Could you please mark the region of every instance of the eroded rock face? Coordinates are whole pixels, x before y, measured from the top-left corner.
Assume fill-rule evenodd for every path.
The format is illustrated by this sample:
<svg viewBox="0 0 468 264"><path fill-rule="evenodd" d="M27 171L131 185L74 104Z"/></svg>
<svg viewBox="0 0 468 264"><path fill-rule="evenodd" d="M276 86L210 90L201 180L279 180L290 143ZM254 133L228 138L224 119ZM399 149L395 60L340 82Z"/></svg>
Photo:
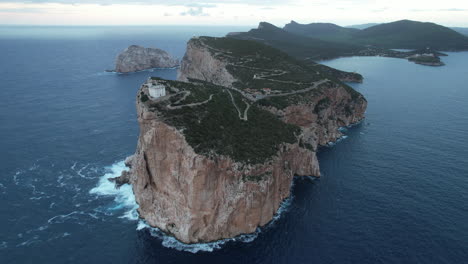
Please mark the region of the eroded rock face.
<svg viewBox="0 0 468 264"><path fill-rule="evenodd" d="M327 89L324 89L323 93L319 96L315 97L310 103L290 106L280 111L274 108L269 110L279 115L284 122L300 126L303 130L305 142L311 144L315 150L318 145L325 145L329 142L334 142L343 135L338 129L339 128L360 122L364 117L367 106L367 101L362 97L354 98L344 87L333 85Z"/></svg>
<svg viewBox="0 0 468 264"><path fill-rule="evenodd" d="M177 79L180 81L188 81L188 78L203 80L224 86L229 86L237 80L226 70L227 62L221 60L217 58L204 46L200 45L194 41L189 41L187 45L187 49L180 66Z"/></svg>
<svg viewBox="0 0 468 264"><path fill-rule="evenodd" d="M285 144L273 160L264 164L250 165L234 162L230 157L218 156L212 159L195 153L192 147L188 145L182 133L175 128L164 123L155 113L150 111L138 98L137 104L140 133L137 150L131 161L131 180L141 216L151 225L173 235L182 242L189 243L212 241L236 236L241 234L254 232L257 227L265 225L271 220L283 200L289 196L293 175L306 175L319 176L318 164L315 153L296 144Z"/></svg>
<svg viewBox="0 0 468 264"><path fill-rule="evenodd" d="M154 68L170 68L178 66L179 64L178 60L174 59L166 52L160 49L152 48L146 48L135 45L130 46L120 54L118 56L116 60L116 65L115 72L126 73L144 70Z"/></svg>

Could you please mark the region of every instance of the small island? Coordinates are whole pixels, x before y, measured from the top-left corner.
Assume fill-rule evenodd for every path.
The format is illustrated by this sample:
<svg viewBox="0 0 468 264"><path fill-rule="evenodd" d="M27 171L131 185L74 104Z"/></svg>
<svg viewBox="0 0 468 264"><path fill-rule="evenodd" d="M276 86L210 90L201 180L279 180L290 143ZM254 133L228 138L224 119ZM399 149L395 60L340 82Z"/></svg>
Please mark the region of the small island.
<svg viewBox="0 0 468 264"><path fill-rule="evenodd" d="M116 66L114 71L120 73L127 73L145 70L155 68L173 68L179 66L179 61L175 59L165 51L160 49L154 48L146 48L139 46L135 45L131 45L120 54L117 57L116 62Z"/></svg>
<svg viewBox="0 0 468 264"><path fill-rule="evenodd" d="M441 66L445 65L438 56L433 53L424 53L422 54L416 54L409 57L408 56L408 60L417 64L428 66Z"/></svg>

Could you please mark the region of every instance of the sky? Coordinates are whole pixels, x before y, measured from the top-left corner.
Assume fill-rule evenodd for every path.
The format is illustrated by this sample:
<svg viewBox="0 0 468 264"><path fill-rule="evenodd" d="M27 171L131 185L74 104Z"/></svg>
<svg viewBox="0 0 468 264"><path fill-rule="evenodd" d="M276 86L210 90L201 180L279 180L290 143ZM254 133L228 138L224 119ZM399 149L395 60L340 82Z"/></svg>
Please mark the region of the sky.
<svg viewBox="0 0 468 264"><path fill-rule="evenodd" d="M206 0L202 1L182 0L83 0L0 0L0 24L53 25L222 25L238 25L253 26L262 21L267 21L278 26L282 26L292 20L302 23L323 22L329 22L344 26L367 23L382 23L405 19L433 22L448 26L455 26L468 27L468 0L446 0L442 1L426 0L283 0Z"/></svg>

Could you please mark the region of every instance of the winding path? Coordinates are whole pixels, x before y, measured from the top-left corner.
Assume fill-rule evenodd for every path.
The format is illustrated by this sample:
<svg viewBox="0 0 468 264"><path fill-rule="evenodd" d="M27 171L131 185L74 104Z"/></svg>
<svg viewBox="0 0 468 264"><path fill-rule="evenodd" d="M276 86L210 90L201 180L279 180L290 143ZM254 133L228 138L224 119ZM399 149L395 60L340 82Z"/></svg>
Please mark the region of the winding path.
<svg viewBox="0 0 468 264"><path fill-rule="evenodd" d="M250 107L250 104L246 103L248 102L243 101L247 106L245 110L244 109L243 117L241 111L235 102L235 100L232 94L228 89L227 91L231 98L231 100L238 113L238 115L241 120L248 121L248 116L247 114Z"/></svg>
<svg viewBox="0 0 468 264"><path fill-rule="evenodd" d="M209 99L206 100L201 102L196 103L192 103L183 105L172 106L172 104L167 105L167 108L172 110L176 109L180 109L184 107L190 107L202 105L207 103L212 100L213 96L213 94L210 94ZM176 104L184 100L190 93L190 91L186 91L184 97L179 100L173 104Z"/></svg>

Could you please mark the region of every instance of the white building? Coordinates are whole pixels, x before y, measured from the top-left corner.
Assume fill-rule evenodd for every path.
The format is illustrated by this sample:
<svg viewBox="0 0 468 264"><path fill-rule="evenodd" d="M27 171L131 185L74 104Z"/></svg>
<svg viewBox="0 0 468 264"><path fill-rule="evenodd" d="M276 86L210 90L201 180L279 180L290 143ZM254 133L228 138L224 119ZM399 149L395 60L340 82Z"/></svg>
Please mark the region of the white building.
<svg viewBox="0 0 468 264"><path fill-rule="evenodd" d="M155 84L149 83L151 84L148 84L149 95L154 98L158 98L166 95L166 90L164 85L162 84Z"/></svg>

